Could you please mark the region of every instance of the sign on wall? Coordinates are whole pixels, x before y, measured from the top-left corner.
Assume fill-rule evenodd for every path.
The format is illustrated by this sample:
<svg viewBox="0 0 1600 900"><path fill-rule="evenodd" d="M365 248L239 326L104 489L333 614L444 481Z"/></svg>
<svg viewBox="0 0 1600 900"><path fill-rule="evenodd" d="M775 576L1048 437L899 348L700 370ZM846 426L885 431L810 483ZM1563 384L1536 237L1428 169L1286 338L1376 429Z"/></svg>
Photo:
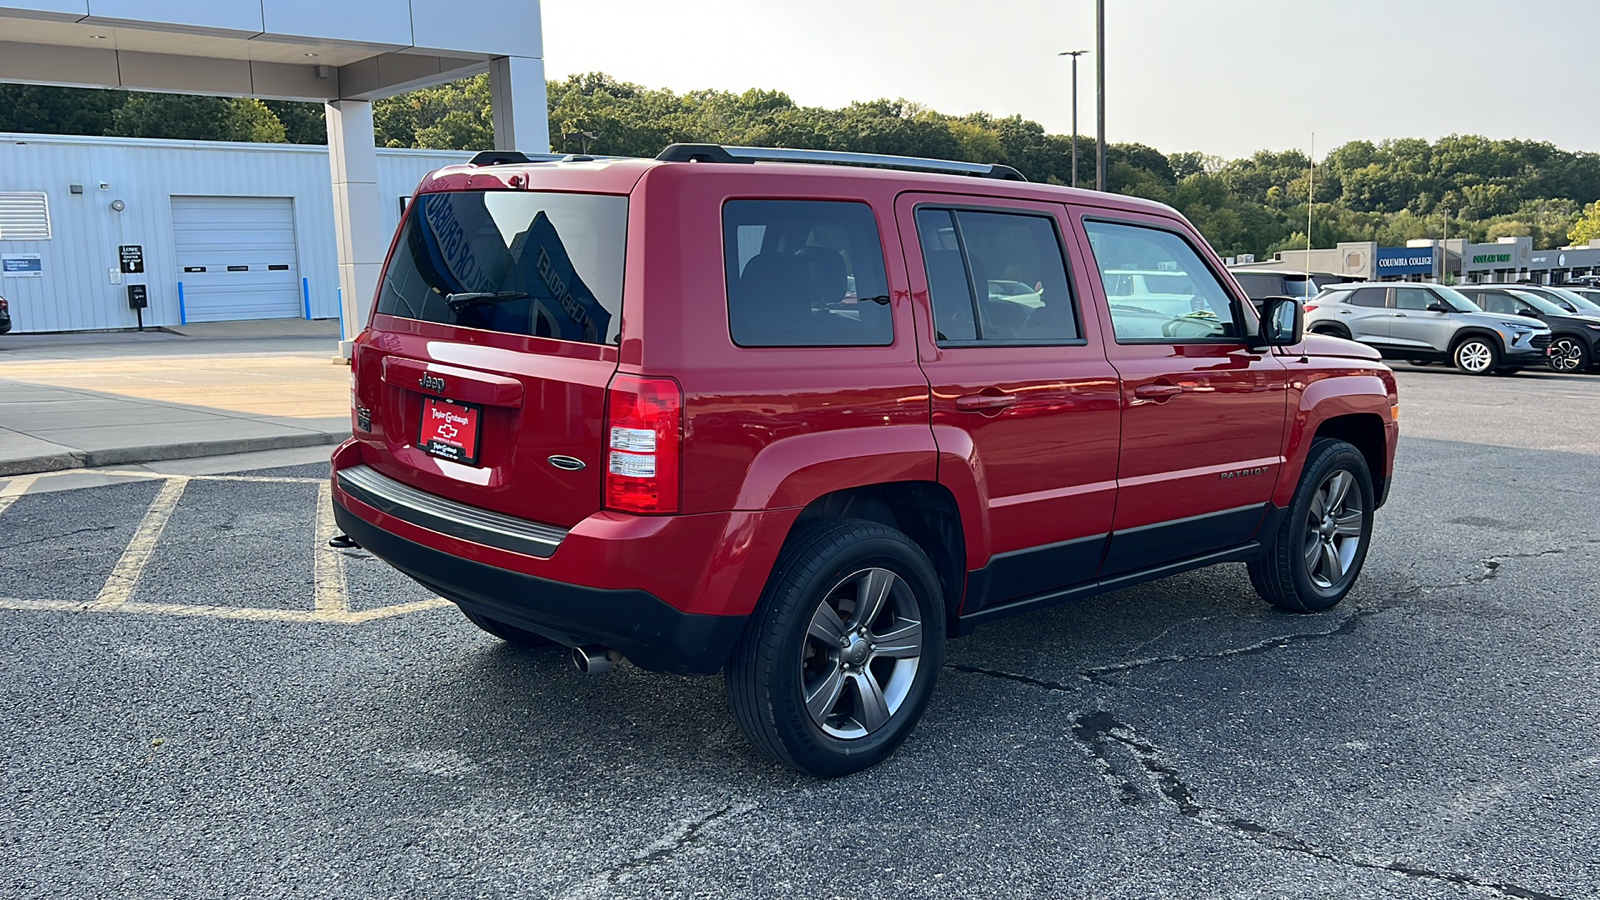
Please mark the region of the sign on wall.
<svg viewBox="0 0 1600 900"><path fill-rule="evenodd" d="M1434 271L1436 264L1435 253L1437 248L1391 248L1379 247L1376 253L1374 272L1376 277L1430 274Z"/></svg>
<svg viewBox="0 0 1600 900"><path fill-rule="evenodd" d="M119 252L120 271L124 274L144 274L144 251L142 245L119 245Z"/></svg>
<svg viewBox="0 0 1600 900"><path fill-rule="evenodd" d="M0 256L0 275L7 277L42 277L42 262L40 254L15 254L11 255Z"/></svg>

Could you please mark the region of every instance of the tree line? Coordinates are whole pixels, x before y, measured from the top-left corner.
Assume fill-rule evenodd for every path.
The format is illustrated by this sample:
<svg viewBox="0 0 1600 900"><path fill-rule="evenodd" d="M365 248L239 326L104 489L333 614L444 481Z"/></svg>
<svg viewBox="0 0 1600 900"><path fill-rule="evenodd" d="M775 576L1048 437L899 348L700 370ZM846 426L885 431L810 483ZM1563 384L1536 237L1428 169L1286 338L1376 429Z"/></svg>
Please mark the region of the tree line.
<svg viewBox="0 0 1600 900"><path fill-rule="evenodd" d="M1452 135L1432 142L1420 139L1351 142L1331 150L1315 167L1302 150L1267 151L1233 161L1197 151L1166 153L1139 143L1107 144L1107 189L1172 204L1192 220L1224 256L1305 247L1309 203L1314 205L1312 244L1324 248L1340 241L1373 241L1392 246L1417 238L1459 237L1479 242L1528 235L1539 248L1600 238L1600 154L1566 151L1544 142ZM767 90L675 92L632 84L591 72L547 84L553 151L651 157L674 141L813 148L940 158L1013 165L1031 180L1065 185L1071 181L1071 140L1021 116L948 115L905 100L872 100L833 109L798 105L784 92ZM0 84L0 131L316 144L327 141L320 104ZM374 123L379 146L443 149L492 148L493 125L487 76L482 75L374 102ZM1079 138L1079 184L1095 183L1095 141Z"/></svg>

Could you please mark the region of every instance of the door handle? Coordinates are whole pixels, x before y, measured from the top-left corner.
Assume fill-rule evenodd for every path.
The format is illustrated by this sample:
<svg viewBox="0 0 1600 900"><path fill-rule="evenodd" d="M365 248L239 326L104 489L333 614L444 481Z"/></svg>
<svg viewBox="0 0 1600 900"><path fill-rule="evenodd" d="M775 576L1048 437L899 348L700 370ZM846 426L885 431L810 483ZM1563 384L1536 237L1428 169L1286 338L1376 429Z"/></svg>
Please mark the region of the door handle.
<svg viewBox="0 0 1600 900"><path fill-rule="evenodd" d="M1183 388L1177 385L1156 383L1138 385L1134 390L1134 396L1141 399L1166 400L1183 392Z"/></svg>
<svg viewBox="0 0 1600 900"><path fill-rule="evenodd" d="M981 393L977 394L961 396L956 399L955 404L957 409L963 411L983 412L998 411L1015 404L1018 398L1014 395L1002 393Z"/></svg>
<svg viewBox="0 0 1600 900"><path fill-rule="evenodd" d="M1404 313L1397 313L1392 316L1395 318L1401 318L1408 317L1408 315Z"/></svg>

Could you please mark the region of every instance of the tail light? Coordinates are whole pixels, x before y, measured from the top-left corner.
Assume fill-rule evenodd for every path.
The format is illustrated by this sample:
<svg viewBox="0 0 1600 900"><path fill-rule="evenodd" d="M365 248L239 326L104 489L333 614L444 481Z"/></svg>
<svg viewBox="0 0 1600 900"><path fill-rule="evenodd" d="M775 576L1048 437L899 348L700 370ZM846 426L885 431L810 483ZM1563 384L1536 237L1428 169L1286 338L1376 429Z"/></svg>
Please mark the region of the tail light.
<svg viewBox="0 0 1600 900"><path fill-rule="evenodd" d="M682 433L682 392L673 379L640 377L618 374L609 384L607 398L605 503L608 509L636 513L674 513L678 511L680 491L680 448Z"/></svg>
<svg viewBox="0 0 1600 900"><path fill-rule="evenodd" d="M1317 304L1307 303L1303 306L1304 312L1310 312L1315 310L1319 307Z"/></svg>

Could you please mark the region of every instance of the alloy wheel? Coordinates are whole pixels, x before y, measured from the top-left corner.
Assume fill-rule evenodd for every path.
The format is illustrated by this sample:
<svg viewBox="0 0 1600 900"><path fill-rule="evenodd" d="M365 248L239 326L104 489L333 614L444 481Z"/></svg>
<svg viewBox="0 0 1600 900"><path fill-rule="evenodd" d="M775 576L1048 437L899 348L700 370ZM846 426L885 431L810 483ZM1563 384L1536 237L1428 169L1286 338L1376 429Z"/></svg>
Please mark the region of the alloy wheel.
<svg viewBox="0 0 1600 900"><path fill-rule="evenodd" d="M1553 345L1551 354L1548 358L1548 363L1551 369L1561 372L1571 372L1576 371L1584 365L1584 348L1575 340L1569 337L1557 338Z"/></svg>
<svg viewBox="0 0 1600 900"><path fill-rule="evenodd" d="M1338 469L1329 474L1317 490L1308 509L1307 527L1303 552L1307 573L1312 583L1320 589L1329 590L1340 584L1352 566L1361 545L1365 513L1362 509L1360 491L1353 491L1355 477L1349 471Z"/></svg>
<svg viewBox="0 0 1600 900"><path fill-rule="evenodd" d="M883 727L902 706L910 694L923 653L923 628L916 598L906 581L889 569L874 566L848 575L827 592L814 610L808 626L801 662L801 685L804 703L813 722L828 735L842 739L861 739Z"/></svg>
<svg viewBox="0 0 1600 900"><path fill-rule="evenodd" d="M1493 350L1487 345L1480 341L1469 341L1461 346L1458 350L1456 356L1458 364L1463 370L1475 374L1485 372L1493 364Z"/></svg>

